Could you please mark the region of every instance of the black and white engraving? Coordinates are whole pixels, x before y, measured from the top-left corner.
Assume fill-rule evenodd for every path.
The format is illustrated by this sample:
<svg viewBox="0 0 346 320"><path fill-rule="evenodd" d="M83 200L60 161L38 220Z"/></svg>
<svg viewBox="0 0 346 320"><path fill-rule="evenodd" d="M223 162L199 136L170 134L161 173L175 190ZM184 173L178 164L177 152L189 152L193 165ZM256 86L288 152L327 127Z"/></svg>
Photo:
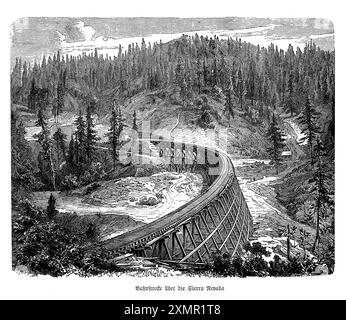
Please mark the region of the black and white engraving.
<svg viewBox="0 0 346 320"><path fill-rule="evenodd" d="M188 274L229 277L326 275L334 272L334 171L335 73L334 28L332 22L324 19L205 18L28 18L16 19L11 28L11 119L12 229L13 270L33 275L48 275L56 277L71 274L85 276L130 274L135 275L176 276Z"/></svg>

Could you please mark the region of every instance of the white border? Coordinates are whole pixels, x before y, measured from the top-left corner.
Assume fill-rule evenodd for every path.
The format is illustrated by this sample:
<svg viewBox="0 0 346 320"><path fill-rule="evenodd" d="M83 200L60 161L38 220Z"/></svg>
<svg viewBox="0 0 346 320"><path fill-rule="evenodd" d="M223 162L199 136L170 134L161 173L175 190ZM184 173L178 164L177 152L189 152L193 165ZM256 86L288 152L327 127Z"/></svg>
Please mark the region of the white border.
<svg viewBox="0 0 346 320"><path fill-rule="evenodd" d="M208 279L195 277L144 278L122 277L98 277L86 279L75 277L68 277L56 279L49 277L34 277L20 276L11 271L10 200L10 127L9 77L10 63L9 27L17 18L32 16L67 16L132 17L136 16L163 17L214 17L233 16L256 17L300 17L325 18L333 21L335 27L337 60L336 65L336 112L337 160L343 159L342 126L341 122L345 117L343 95L345 83L345 66L343 33L345 29L342 1L330 0L326 2L321 0L309 1L295 0L285 1L269 0L253 1L245 0L232 2L228 0L198 1L175 0L170 1L131 0L127 1L81 1L59 0L50 5L45 1L18 1L7 2L2 11L0 32L3 45L0 51L1 57L1 111L0 122L2 154L0 161L1 178L0 243L0 298L5 299L153 299L307 299L342 299L346 298L345 283L345 239L343 235L346 215L339 201L336 202L336 246L337 250L336 261L336 270L333 275L324 277L292 278L249 278L245 279L233 278ZM221 285L225 287L225 291L218 293L203 292L143 293L135 291L135 285L175 285L189 286ZM342 183L345 172L341 163L336 162L336 198L339 199L345 189Z"/></svg>

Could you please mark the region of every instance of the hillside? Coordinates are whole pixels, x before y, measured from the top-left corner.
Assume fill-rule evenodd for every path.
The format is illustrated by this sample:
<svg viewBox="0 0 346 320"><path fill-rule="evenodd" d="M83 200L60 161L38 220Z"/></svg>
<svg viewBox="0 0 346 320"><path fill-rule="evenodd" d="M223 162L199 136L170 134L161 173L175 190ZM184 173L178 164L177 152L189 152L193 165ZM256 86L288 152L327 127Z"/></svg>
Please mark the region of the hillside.
<svg viewBox="0 0 346 320"><path fill-rule="evenodd" d="M204 145L219 146L234 156L265 158L268 144L265 138L267 123L261 123L254 125L240 112L235 111L235 115L230 122L224 111L224 101L218 101L212 96L203 95L207 100L207 112L211 115L207 124L201 126L200 122L205 110L199 106L194 106L186 108L171 101L172 97L168 98L159 98L163 91L172 91L167 89L148 93L140 93L125 101L123 108L123 116L128 127L123 129L123 137L125 138L131 134L131 123L133 119L133 112L136 111L138 127L146 130L150 128L153 135L159 137L159 136L170 138L170 130L177 121L178 114L179 116L179 122L174 131L174 136L177 141L194 142ZM74 122L78 114L70 111L61 114L59 126L67 137L71 137L76 128ZM106 115L100 118L94 114L95 126L95 130L100 138L99 142L104 144L107 140L105 135L109 127L109 116ZM26 138L29 140L35 140L34 135L41 131L40 127L34 125L36 115L29 113L23 116L26 129ZM50 126L52 136L58 127L51 117ZM216 127L219 131L218 140L215 132Z"/></svg>
<svg viewBox="0 0 346 320"><path fill-rule="evenodd" d="M159 152L151 145L153 157L147 167L129 162L140 151L125 149L126 161L120 158L120 151L126 142L135 142L138 136L171 139L224 149L237 164L237 175L251 207L258 229L254 233L258 236L280 237L281 224L303 227L310 232L308 247L324 264L326 251L334 234L333 185L334 173L330 167L331 183L322 165L333 166L335 85L334 72L334 51L323 51L310 41L303 50L294 51L291 45L285 52L272 45L267 48L252 45L239 39L183 35L179 39L164 43L132 43L124 52L120 46L118 57L101 56L97 51L77 57L57 54L31 66L18 58L11 74L12 184L13 207L23 212L23 200L40 207L29 211L45 212L49 221L58 210L74 211L79 215L90 215L92 223L108 223L108 218L96 219L97 214L132 215L138 218L143 212L156 217L156 209L162 206L164 213L191 200L178 193L196 196L202 183L197 177L181 177L182 184L171 189L169 179L165 178L166 200L152 184L162 167L158 166ZM135 221L118 218L131 228L138 226ZM115 222L107 231L119 233ZM308 219L301 219L302 210L307 210ZM329 271L333 271L332 258L328 259ZM193 190L187 193L189 185Z"/></svg>

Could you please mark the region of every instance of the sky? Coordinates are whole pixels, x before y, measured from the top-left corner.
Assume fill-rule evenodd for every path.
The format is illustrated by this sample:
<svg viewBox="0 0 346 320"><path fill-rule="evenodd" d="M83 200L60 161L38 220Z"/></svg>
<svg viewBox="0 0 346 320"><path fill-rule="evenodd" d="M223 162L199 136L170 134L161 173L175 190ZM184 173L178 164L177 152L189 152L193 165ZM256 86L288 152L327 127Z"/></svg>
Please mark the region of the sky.
<svg viewBox="0 0 346 320"><path fill-rule="evenodd" d="M289 44L302 49L311 38L323 50L334 50L334 25L327 19L282 19L229 17L219 18L110 18L71 17L65 18L24 17L16 20L11 26L10 34L11 38L11 65L13 65L17 56L32 63L36 60L40 61L44 55L52 55L58 51L63 55L67 54L76 56L93 52L96 47L100 55L117 56L119 45L126 49L130 43L136 43L140 44L143 37L147 43L166 42L178 38L183 34L193 35L197 33L204 36L212 37L217 36L221 39L234 38L240 38L244 41L266 47L273 43L280 49L287 49Z"/></svg>

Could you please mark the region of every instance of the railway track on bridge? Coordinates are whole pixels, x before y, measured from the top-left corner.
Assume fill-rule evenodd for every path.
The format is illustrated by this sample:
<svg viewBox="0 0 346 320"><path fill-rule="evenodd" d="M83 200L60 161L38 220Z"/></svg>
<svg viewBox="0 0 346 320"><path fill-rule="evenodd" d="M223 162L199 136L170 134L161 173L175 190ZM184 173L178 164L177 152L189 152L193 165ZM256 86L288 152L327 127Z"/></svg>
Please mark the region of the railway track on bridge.
<svg viewBox="0 0 346 320"><path fill-rule="evenodd" d="M170 170L188 170L199 171L210 178L210 185L203 193L188 203L149 224L100 243L97 247L102 247L111 257L115 257L130 253L145 257L154 257L162 261L181 264L205 264L212 259L213 253L227 253L232 257L240 253L242 249L242 245L248 241L253 231L252 218L237 180L232 162L228 155L220 150L215 150L207 147L185 144L174 144L168 141L155 141L151 140L150 143L157 143L162 155L166 154ZM187 159L188 154L195 154L194 159ZM205 162L201 164L197 160L201 161L203 153L205 157ZM194 152L188 153L187 149Z"/></svg>

